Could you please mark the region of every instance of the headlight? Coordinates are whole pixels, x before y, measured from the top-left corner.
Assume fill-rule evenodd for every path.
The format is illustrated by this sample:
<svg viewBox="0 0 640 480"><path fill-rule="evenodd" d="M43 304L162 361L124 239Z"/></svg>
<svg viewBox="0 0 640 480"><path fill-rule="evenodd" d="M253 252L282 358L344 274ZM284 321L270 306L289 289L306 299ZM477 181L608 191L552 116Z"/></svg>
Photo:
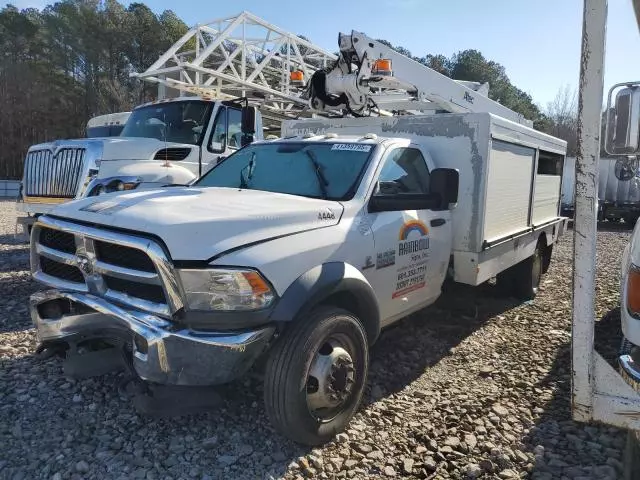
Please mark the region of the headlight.
<svg viewBox="0 0 640 480"><path fill-rule="evenodd" d="M95 179L89 186L88 189L89 190L87 196L90 197L119 191L132 190L136 189L141 184L141 179L133 177L124 177L120 178Z"/></svg>
<svg viewBox="0 0 640 480"><path fill-rule="evenodd" d="M272 303L275 295L268 282L256 271L243 269L234 270L226 269L196 270L184 269L178 271L186 297L187 307L191 310L251 311L267 307Z"/></svg>

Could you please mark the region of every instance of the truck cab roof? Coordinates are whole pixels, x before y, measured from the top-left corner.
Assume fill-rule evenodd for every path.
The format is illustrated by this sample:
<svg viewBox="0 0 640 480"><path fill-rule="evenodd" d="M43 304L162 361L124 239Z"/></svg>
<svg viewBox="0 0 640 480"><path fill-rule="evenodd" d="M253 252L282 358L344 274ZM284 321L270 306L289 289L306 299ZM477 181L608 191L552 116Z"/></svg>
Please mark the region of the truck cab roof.
<svg viewBox="0 0 640 480"><path fill-rule="evenodd" d="M254 143L279 143L306 142L347 143L375 145L382 144L390 138L385 137L381 137L373 133L369 133L362 135L342 135L334 133L326 133L320 134L309 133L301 135L294 135L276 139L263 141Z"/></svg>
<svg viewBox="0 0 640 480"><path fill-rule="evenodd" d="M154 105L165 103L169 103L189 101L200 101L211 102L220 101L217 99L201 96L195 95L193 96L181 96L173 98L166 98L158 100L154 100L143 104L138 105L133 109L135 110L149 106Z"/></svg>

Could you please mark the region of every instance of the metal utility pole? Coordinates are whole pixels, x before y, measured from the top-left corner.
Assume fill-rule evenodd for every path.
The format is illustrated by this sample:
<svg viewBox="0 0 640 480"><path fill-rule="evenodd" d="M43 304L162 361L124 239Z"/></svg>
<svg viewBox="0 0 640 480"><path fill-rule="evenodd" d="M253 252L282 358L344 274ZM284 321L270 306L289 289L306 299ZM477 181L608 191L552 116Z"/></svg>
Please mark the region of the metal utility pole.
<svg viewBox="0 0 640 480"><path fill-rule="evenodd" d="M584 0L583 28L578 107L577 144L575 195L574 249L572 355L573 367L573 393L572 404L574 420L589 421L593 415L593 351L595 314L594 307L596 258L598 165L600 154L601 111L603 99L605 44L606 40L607 0Z"/></svg>

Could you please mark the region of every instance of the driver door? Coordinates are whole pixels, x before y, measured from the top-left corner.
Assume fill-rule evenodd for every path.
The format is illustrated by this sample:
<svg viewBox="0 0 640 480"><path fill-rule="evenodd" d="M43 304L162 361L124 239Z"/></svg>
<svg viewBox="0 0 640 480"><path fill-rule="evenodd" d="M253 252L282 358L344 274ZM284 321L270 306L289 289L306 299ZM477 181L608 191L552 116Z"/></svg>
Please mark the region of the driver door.
<svg viewBox="0 0 640 480"><path fill-rule="evenodd" d="M241 126L242 112L238 109L221 105L216 114L213 127L207 143L206 152L203 150L203 174L218 164L220 160L238 150L241 146Z"/></svg>
<svg viewBox="0 0 640 480"><path fill-rule="evenodd" d="M368 213L374 239L375 251L375 267L364 271L368 280L378 294L383 326L434 301L439 296L448 265L452 238L450 210L415 209L415 198L429 195L430 174L425 158L419 148L411 146L394 148L386 154L372 198L376 196L386 196L398 200L390 210Z"/></svg>

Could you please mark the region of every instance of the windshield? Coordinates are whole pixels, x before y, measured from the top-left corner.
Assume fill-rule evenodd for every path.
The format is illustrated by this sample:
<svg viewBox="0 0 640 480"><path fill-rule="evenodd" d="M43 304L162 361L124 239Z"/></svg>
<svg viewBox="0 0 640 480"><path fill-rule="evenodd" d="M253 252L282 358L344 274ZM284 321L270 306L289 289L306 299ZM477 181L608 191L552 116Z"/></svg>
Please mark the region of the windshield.
<svg viewBox="0 0 640 480"><path fill-rule="evenodd" d="M201 101L178 101L174 102L161 103L135 109L132 113L120 135L124 137L140 137L153 138L169 142L193 144L199 144L204 133L210 114L212 103Z"/></svg>
<svg viewBox="0 0 640 480"><path fill-rule="evenodd" d="M214 187L243 188L334 200L348 200L353 197L361 176L368 162L373 145L338 143L284 143L251 145L229 156L194 184L198 187Z"/></svg>

